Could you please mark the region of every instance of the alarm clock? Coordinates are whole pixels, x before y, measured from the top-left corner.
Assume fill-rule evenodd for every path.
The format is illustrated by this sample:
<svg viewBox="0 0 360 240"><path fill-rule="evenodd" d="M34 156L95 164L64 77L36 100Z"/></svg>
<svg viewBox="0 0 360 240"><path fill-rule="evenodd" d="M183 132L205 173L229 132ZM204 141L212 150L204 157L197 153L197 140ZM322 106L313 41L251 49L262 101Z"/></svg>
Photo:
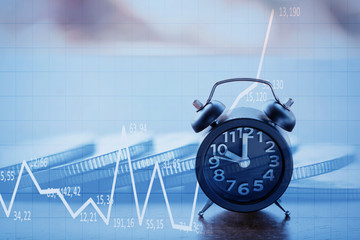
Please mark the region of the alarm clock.
<svg viewBox="0 0 360 240"><path fill-rule="evenodd" d="M291 132L295 126L296 120L290 108L293 103L291 98L284 104L279 101L270 82L265 80L249 78L235 78L220 81L215 83L205 104L202 104L199 100L195 100L193 104L197 109L194 121L192 123L192 127L195 132L200 132L207 129L208 131L198 150L195 165L197 181L209 200L199 213L200 217L214 203L228 210L239 212L251 212L260 210L274 203L282 209L288 217L290 212L284 210L278 201L289 185L293 170L293 162L291 150L287 140L286 131ZM244 82L242 81L263 83L269 86L275 100L268 103L263 112L253 108L237 108L230 115L224 114L225 105L218 101L212 99L215 90L218 85L231 82Z"/></svg>

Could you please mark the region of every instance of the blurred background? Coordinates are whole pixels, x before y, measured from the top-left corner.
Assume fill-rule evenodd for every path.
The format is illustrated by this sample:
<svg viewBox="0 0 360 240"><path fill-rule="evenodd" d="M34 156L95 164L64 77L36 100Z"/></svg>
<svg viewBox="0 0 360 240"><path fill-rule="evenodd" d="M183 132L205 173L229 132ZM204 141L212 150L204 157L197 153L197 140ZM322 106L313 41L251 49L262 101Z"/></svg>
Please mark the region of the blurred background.
<svg viewBox="0 0 360 240"><path fill-rule="evenodd" d="M215 81L231 77L256 77L271 9L276 10L260 77L269 80L280 80L284 82L277 91L280 96L295 98L294 110L298 119L297 133L303 141L339 141L358 145L357 134L359 130L357 107L359 101L358 88L360 20L358 1L200 1L165 1L67 0L57 1L39 0L25 1L3 0L0 9L0 45L1 143L12 144L24 139L34 139L59 133L78 131L102 133L112 132L120 126L132 122L146 122L153 131L189 130L189 123L193 115L192 99L204 99ZM216 96L229 107L239 92L248 86L239 84L235 86L224 86ZM261 107L261 101L250 104L255 107Z"/></svg>
<svg viewBox="0 0 360 240"><path fill-rule="evenodd" d="M193 133L190 125L195 109L191 104L194 99L205 101L214 83L225 78L259 76L272 82L281 100L285 101L291 96L295 102L292 108L298 120L293 134L298 143L307 145L322 143L353 147L358 155L360 142L358 135L360 131L360 3L355 0L263 0L175 0L171 1L119 0L1 0L0 6L0 166L6 166L37 157L35 147L45 151L46 140L60 135L76 134L97 137L121 132L122 126L129 132L146 132L155 135L182 132ZM307 221L283 227L280 212L274 219L269 212L252 215L256 219L269 218L285 238L346 238L359 234L360 212L351 214L352 206L358 206L358 200L343 199L339 205L346 206L347 213L340 219L328 214L336 204L329 200L317 216L305 214L296 194L293 208ZM6 239L18 238L50 238L52 231L60 232L67 229L60 238L89 238L84 225L71 227L73 220L70 216L54 215L51 219L65 219L66 224L58 228L53 226L41 233L38 226L28 225L22 229L0 211L0 221L5 222L8 230L2 237ZM239 101L238 106L247 106L262 109L264 103L271 99L271 91L259 85ZM235 83L222 86L217 91L214 98L220 100L229 108L240 92L251 84ZM168 225L169 230L160 233L159 238L172 237L216 238L224 233L196 234L172 231ZM274 14L263 63L259 70L259 65L272 9ZM129 238L153 238L150 232L127 232ZM32 214L41 211L41 203L24 200L26 205L35 208ZM313 197L305 206L316 208L325 204ZM93 238L101 237L105 227L98 222ZM239 224L249 221L244 217L222 214L220 220L225 217L236 218ZM164 209L163 200L160 195L154 203L160 209ZM186 204L191 205L192 194L182 195ZM123 203L130 208L134 207L132 197ZM179 206L178 214L188 221L188 213L184 214ZM25 157L21 149L25 146L30 146L29 152ZM38 223L43 224L50 216L41 216ZM115 237L123 234L110 232L107 237ZM349 170L356 174L360 172L360 167ZM338 224L351 218L351 224ZM316 230L323 222L325 230ZM57 205L57 212L63 211L61 205ZM136 216L133 208L128 216ZM63 140L71 146L71 140Z"/></svg>

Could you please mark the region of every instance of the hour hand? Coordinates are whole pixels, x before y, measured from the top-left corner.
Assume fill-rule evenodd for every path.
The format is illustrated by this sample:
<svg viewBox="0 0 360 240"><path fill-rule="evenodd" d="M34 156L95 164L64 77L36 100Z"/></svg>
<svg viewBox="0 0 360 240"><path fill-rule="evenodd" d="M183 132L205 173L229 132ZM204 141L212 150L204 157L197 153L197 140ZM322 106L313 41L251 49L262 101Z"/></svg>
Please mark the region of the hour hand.
<svg viewBox="0 0 360 240"><path fill-rule="evenodd" d="M233 162L238 162L241 158L241 157L234 153L228 150L227 150L225 154L223 155L228 158L230 158L228 159L235 161Z"/></svg>
<svg viewBox="0 0 360 240"><path fill-rule="evenodd" d="M220 159L233 162L238 163L240 167L245 168L249 166L250 162L249 158L247 156L247 153L244 154L244 151L243 154L243 155L247 157L244 157L238 156L238 155L228 150L227 150L223 156L222 157L218 156Z"/></svg>
<svg viewBox="0 0 360 240"><path fill-rule="evenodd" d="M247 156L247 154L243 155L247 157L244 157L238 156L238 155L228 150L224 155L227 158L221 157L221 159L233 162L238 163L240 167L245 168L247 168L250 164L250 160Z"/></svg>

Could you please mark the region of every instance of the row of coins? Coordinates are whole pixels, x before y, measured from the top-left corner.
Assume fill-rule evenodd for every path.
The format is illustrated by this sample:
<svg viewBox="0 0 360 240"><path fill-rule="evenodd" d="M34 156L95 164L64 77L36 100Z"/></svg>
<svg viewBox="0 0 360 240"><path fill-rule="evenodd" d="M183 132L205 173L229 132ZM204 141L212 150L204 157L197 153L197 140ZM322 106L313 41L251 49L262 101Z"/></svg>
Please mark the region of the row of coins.
<svg viewBox="0 0 360 240"><path fill-rule="evenodd" d="M57 163L65 161L79 156L81 149L76 148L61 153L52 155L47 157L52 166L33 172L35 178L42 188L53 187L59 183L73 186L83 184L99 181L112 182L108 180L113 178L117 159L119 159L118 174L116 186L121 187L129 186L131 179L129 176L129 163L125 148L98 156L58 166L53 167ZM147 139L129 147L132 167L136 183L148 183L151 178L155 163L158 163L162 177L165 179L167 187L173 187L182 186L189 183L196 183L196 178L194 173L195 165L195 154L198 147L198 142L191 141L183 145L164 152L154 154L142 157L154 150L154 144L152 139ZM306 145L301 145L293 148L294 158L294 167L292 180L299 180L335 171L349 164L355 159L354 150L347 146L343 146L329 144L320 146ZM29 175L24 175L19 188L24 188L31 187L33 183ZM14 169L19 172L19 165L8 166L7 169ZM13 184L7 184L9 191L13 188ZM93 147L90 145L85 147L89 152ZM31 161L27 163L31 166Z"/></svg>
<svg viewBox="0 0 360 240"><path fill-rule="evenodd" d="M86 182L90 180L86 177L93 175L94 180L104 176L98 174L101 172L112 171L112 175L114 174L113 170L117 160L119 159L120 163L127 163L126 149L122 147L122 149L115 151L102 155L93 157L59 166L46 170L40 171L33 173L35 178L42 188L50 187L54 182L64 179L74 184L81 184L82 182ZM138 143L129 147L130 157L135 159L149 153L153 150L153 143L152 139ZM28 174L23 177L21 185L19 185L19 189L30 187L33 185L32 180Z"/></svg>
<svg viewBox="0 0 360 240"><path fill-rule="evenodd" d="M158 163L160 172L166 186L170 188L184 186L188 184L192 185L196 183L195 170L195 165L196 157L191 152L191 148L188 148L190 155L184 159L185 154L172 154L174 150L160 154L132 161L133 172L135 181L137 185L144 184L146 187L149 183L153 174L155 161ZM353 148L346 146L337 146L329 144L328 145L316 146L305 145L298 148L298 152L294 153L294 158L293 181L312 177L329 173L342 168L347 165L353 162L355 158L355 152ZM119 175L117 179L117 188L130 186L131 182L129 175L129 170L128 163L122 162L119 166ZM101 180L110 185L110 180L114 175L114 168L97 172L96 179ZM89 179L95 179L94 174L82 178L72 179L72 181L67 181L68 184L78 184L86 182ZM303 155L307 155L308 151L312 151L312 155L305 161L302 158ZM333 151L334 158L329 157L329 154L323 154L324 151L330 152ZM159 178L158 173L154 177Z"/></svg>
<svg viewBox="0 0 360 240"><path fill-rule="evenodd" d="M32 172L35 172L49 169L75 160L93 155L95 152L96 145L91 142L86 144L80 145L68 150L50 155L44 157L40 157L30 160L26 162ZM0 171L7 172L12 171L15 175L19 174L21 167L23 163L21 162L16 164L1 168L0 167Z"/></svg>
<svg viewBox="0 0 360 240"><path fill-rule="evenodd" d="M354 148L342 145L324 144L320 145L303 145L299 146L298 151L294 153L294 165L292 181L305 179L320 175L333 172L342 168L354 162L355 160L355 153ZM176 187L188 184L192 184L196 183L195 171L195 163L196 157L195 156L184 159L171 159L170 161L160 162L159 163L161 174L167 187ZM134 171L134 175L136 183L148 183L151 178L154 166L145 166ZM130 183L130 178L124 176L124 178L120 180L120 184L117 186L128 186ZM305 162L303 156L309 155ZM308 154L310 150L313 154ZM323 154L326 150L327 154Z"/></svg>

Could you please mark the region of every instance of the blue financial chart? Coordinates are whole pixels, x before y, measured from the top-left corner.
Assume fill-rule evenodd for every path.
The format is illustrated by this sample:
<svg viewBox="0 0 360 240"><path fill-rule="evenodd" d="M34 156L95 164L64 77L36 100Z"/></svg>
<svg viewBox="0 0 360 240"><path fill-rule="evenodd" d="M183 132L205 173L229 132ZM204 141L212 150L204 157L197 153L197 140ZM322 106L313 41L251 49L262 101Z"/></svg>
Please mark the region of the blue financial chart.
<svg viewBox="0 0 360 240"><path fill-rule="evenodd" d="M360 4L356 1L260 1L116 1L112 0L96 1L2 0L0 7L0 239L255 239L356 239L360 234L360 161L359 157L360 111ZM234 77L269 79L282 102L292 97L295 102L292 109L297 118L295 129L289 136L294 160L293 178L281 201L282 206L291 212L290 219L286 219L280 209L273 205L255 213L234 213L213 205L201 219L197 214L208 200L196 182L194 159L203 135L194 133L190 125L196 109L191 105L194 99L206 100L215 81ZM218 88L214 98L224 103L229 111L241 106L261 109L272 96L268 88L250 83L232 83Z"/></svg>

